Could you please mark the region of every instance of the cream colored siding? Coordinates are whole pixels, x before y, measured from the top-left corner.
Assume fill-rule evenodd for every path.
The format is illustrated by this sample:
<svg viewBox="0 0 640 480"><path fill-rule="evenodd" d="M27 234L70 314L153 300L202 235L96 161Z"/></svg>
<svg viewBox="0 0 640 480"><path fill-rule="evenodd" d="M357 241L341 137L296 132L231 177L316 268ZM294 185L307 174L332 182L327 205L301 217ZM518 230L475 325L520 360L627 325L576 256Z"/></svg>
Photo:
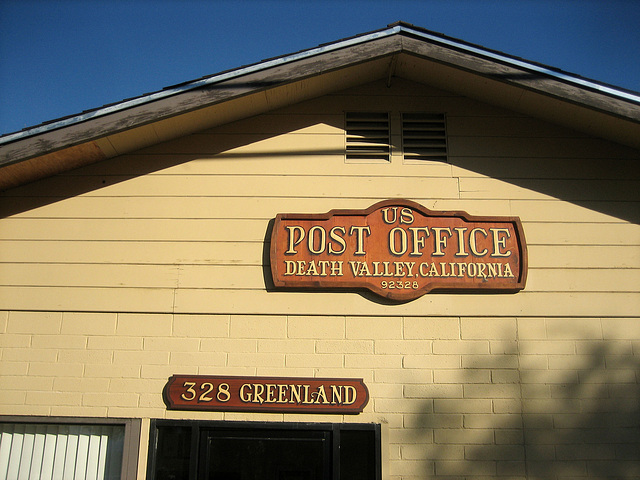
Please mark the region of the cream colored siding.
<svg viewBox="0 0 640 480"><path fill-rule="evenodd" d="M379 81L187 136L1 193L0 199L0 414L17 415L291 421L384 423L385 478L397 480L437 477L569 478L637 475L640 326L640 199L639 152L459 96L395 78L390 88ZM411 302L392 306L355 292L272 292L268 267L269 222L279 213L323 213L335 208L365 208L384 198L406 197L434 210L463 210L471 214L520 216L528 246L529 268L526 289L516 294L429 294ZM166 410L160 391L172 374L205 374L363 378L372 399L359 416L183 412ZM446 114L449 162L404 162L396 149L389 164L345 164L343 123L345 111L433 112ZM141 444L141 459L146 459L146 444Z"/></svg>
<svg viewBox="0 0 640 480"><path fill-rule="evenodd" d="M517 215L522 219L532 260L542 257L543 266L530 261L529 285L523 293L500 301L506 315L633 314L637 311L638 270L637 247L640 243L640 227L635 223L640 181L624 173L636 170L637 152L466 99L398 80L388 89L380 83L321 98L186 137L7 192L4 210L12 214L20 201L32 205L3 220L1 232L4 289L0 289L0 302L8 308L25 309L170 311L204 313L218 307L229 313L280 313L282 298L287 298L289 312L313 315L318 304L331 304L329 313L341 313L355 302L362 313L381 314L386 308L345 294L285 294L264 292L264 263L269 220L281 212L324 212L334 208L363 208L382 198L403 197L413 199L432 209L461 210L480 215ZM446 112L450 163L432 162L404 165L396 155L390 165L351 165L344 162L344 110ZM450 307L452 297L433 294L429 299L432 314L493 314L494 301L474 296L456 296L457 310ZM553 247L565 249L561 266L544 260ZM420 300L398 308L404 315L423 312ZM558 305L559 292L572 293L566 309ZM613 312L602 294L615 299ZM596 252L618 260L602 262Z"/></svg>

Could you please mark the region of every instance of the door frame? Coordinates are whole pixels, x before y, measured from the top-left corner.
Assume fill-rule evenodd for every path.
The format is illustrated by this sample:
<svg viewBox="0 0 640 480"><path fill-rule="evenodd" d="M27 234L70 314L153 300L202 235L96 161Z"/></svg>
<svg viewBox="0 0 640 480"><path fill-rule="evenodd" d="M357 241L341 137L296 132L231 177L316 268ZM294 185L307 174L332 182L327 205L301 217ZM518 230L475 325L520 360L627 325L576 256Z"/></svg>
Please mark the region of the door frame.
<svg viewBox="0 0 640 480"><path fill-rule="evenodd" d="M207 430L257 430L318 431L330 433L330 443L331 456L329 468L332 480L340 480L340 435L342 431L366 430L373 434L374 442L374 480L381 480L382 476L381 441L381 424L367 423L336 423L296 422L234 421L185 420L163 419L151 419L149 437L149 447L147 467L147 479L151 480L155 479L157 458L158 432L159 428L174 427L190 429L189 480L198 480L199 464L201 453L201 436Z"/></svg>

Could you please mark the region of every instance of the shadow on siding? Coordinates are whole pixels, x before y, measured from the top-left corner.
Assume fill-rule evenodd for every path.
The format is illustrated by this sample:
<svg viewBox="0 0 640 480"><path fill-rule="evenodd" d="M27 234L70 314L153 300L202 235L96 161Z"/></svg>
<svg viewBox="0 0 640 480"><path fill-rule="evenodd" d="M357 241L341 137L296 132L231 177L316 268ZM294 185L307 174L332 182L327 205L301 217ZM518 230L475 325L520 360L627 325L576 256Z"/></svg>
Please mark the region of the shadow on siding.
<svg viewBox="0 0 640 480"><path fill-rule="evenodd" d="M464 370L461 382L465 391L465 399L434 398L426 408L430 413L423 416L417 431L422 442L433 444L426 450L427 478L475 478L480 476L539 479L590 478L639 478L640 471L640 361L633 357L631 342L625 345L601 342L592 344L584 354L568 355L554 369L513 368L512 359L518 352L492 356L493 364L487 373L487 362ZM514 384L486 383L489 372L492 380L514 378ZM483 411L482 401L491 404L491 412ZM487 392L482 399L476 392Z"/></svg>

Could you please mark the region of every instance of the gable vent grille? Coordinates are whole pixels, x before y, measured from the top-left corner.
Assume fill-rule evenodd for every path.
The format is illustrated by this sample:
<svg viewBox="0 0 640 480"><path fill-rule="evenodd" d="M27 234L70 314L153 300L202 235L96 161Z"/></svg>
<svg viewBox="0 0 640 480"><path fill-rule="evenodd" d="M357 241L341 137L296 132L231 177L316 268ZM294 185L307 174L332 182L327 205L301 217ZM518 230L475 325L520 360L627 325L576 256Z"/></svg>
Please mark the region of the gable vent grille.
<svg viewBox="0 0 640 480"><path fill-rule="evenodd" d="M447 161L447 150L446 139L445 118L444 114L404 113L402 119L402 131L404 160L422 160Z"/></svg>
<svg viewBox="0 0 640 480"><path fill-rule="evenodd" d="M381 161L388 162L390 153L390 134L389 117L387 113L348 112L345 117L346 129L346 160L354 162L362 161L365 162L377 162Z"/></svg>

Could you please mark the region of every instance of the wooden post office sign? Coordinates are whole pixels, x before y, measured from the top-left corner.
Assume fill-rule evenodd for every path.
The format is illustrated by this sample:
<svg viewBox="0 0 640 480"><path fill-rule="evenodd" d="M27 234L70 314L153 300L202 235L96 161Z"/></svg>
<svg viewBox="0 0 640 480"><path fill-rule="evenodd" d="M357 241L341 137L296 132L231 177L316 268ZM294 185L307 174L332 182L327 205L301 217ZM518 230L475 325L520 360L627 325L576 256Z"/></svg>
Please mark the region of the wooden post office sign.
<svg viewBox="0 0 640 480"><path fill-rule="evenodd" d="M172 375L166 385L163 394L168 409L181 410L229 411L241 412L316 413L354 414L361 413L369 400L369 392L362 379L350 379L253 377L235 376Z"/></svg>
<svg viewBox="0 0 640 480"><path fill-rule="evenodd" d="M367 289L391 300L404 301L415 299L433 290L452 291L516 292L524 288L527 274L527 258L524 234L520 220L515 217L487 217L473 216L461 211L432 211L414 202L406 200L385 200L363 210L333 210L325 214L278 214L275 220L272 233L270 259L273 282L276 287L311 289Z"/></svg>

